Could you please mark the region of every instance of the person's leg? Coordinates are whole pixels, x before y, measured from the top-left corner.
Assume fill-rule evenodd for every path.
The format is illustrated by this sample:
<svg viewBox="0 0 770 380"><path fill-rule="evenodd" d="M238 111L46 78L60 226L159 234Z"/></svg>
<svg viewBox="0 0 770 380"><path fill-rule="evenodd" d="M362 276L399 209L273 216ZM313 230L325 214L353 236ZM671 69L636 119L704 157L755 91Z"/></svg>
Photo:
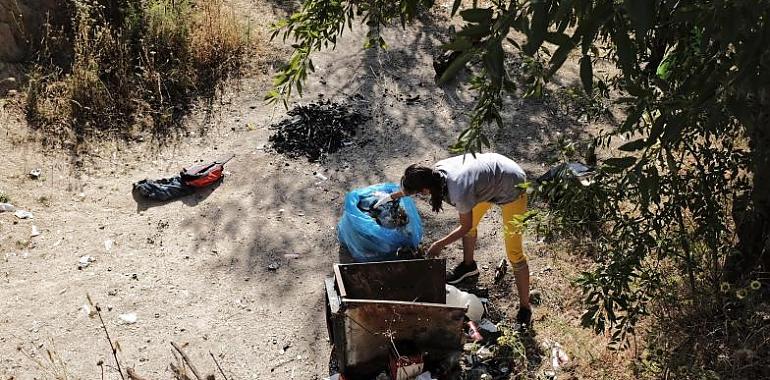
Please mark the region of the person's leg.
<svg viewBox="0 0 770 380"><path fill-rule="evenodd" d="M517 288L519 295L521 308L530 309L529 296L529 271L526 256L523 251L522 232L510 225L516 215L520 215L526 212L527 200L526 194L522 194L518 199L502 206L502 214L504 226L504 235L506 251L507 256L513 268Z"/></svg>
<svg viewBox="0 0 770 380"><path fill-rule="evenodd" d="M479 273L478 268L474 260L474 255L477 232L477 227L480 221L492 204L487 203L480 203L473 208L472 213L472 229L462 238L463 244L463 261L453 269L447 273L447 283L452 284L456 284L471 276L478 276Z"/></svg>
<svg viewBox="0 0 770 380"><path fill-rule="evenodd" d="M462 238L464 263L468 265L472 264L474 260L475 245L477 240L477 227L480 221L491 206L491 203L483 202L475 206L472 211L472 229Z"/></svg>

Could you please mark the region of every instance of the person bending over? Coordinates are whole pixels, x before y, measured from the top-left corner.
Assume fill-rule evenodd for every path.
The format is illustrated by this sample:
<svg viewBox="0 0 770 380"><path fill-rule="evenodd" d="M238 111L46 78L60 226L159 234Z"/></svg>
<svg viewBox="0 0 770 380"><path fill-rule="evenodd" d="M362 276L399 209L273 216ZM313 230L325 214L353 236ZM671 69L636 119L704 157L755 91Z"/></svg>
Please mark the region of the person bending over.
<svg viewBox="0 0 770 380"><path fill-rule="evenodd" d="M462 238L463 246L463 261L448 273L447 283L456 284L469 277L478 276L478 267L474 259L474 254L477 237L477 225L493 203L502 207L503 233L507 257L514 269L515 281L520 300L520 306L516 320L523 325L529 325L531 321L531 307L529 301L529 270L526 257L523 251L521 232L513 229L511 223L515 215L526 212L527 199L525 191L518 186L526 181L526 176L520 165L503 155L492 153L471 155L467 154L449 158L439 161L431 168L414 164L407 167L401 180L401 191L382 197L375 207L400 197L421 193L430 196L430 202L434 212L439 212L445 202L455 207L458 212L459 226L447 235L433 243L427 250L428 256L436 256L448 245Z"/></svg>

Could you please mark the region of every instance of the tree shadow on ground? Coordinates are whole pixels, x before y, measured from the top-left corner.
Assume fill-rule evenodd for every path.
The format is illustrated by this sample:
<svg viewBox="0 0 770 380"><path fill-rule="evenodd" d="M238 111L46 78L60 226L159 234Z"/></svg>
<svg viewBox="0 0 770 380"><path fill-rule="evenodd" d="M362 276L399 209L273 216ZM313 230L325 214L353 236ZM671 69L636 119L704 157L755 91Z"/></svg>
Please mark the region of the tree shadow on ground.
<svg viewBox="0 0 770 380"><path fill-rule="evenodd" d="M398 179L407 165L412 162L428 164L449 156L446 147L453 143L467 121L466 110L471 109L474 103L467 90L459 87L447 87L454 97L433 84L434 71L415 69L431 65L433 54L444 41L431 34L431 25L418 24L414 29L385 37L395 45L387 50L373 49L362 51L338 50L316 60L316 76L309 78L305 91L307 98L296 100L303 103L318 98L346 101L353 107L367 110L371 118L360 130L352 145L330 155L318 165L302 159L291 159L271 153L259 152L231 164L232 171L250 174L247 178L236 178L232 183L233 195L215 207L202 208L200 214L183 222L197 235L216 234L234 243L232 253L210 265L212 270L236 274L234 278L256 277L260 287L268 288L272 296L279 298L296 293L301 281L319 281L331 272L333 263L340 257L336 234L336 222L341 213L344 194L351 189ZM569 119L558 115L544 103L512 97L506 99L505 127L492 135L493 149L519 161L531 177L547 170L539 165L550 141L560 134L579 134L581 127L569 124ZM451 208L439 215L428 213L426 205L420 205L426 234L425 241L430 241L452 229L456 219ZM533 358L541 361L537 341L534 334L526 345ZM201 240L195 248L206 249L215 242ZM492 240L480 240L479 250L485 250ZM357 30L350 38L359 38L367 31ZM259 162L264 169L253 170L251 162ZM330 180L319 180L314 173L321 173ZM290 259L285 255L299 255L301 259Z"/></svg>

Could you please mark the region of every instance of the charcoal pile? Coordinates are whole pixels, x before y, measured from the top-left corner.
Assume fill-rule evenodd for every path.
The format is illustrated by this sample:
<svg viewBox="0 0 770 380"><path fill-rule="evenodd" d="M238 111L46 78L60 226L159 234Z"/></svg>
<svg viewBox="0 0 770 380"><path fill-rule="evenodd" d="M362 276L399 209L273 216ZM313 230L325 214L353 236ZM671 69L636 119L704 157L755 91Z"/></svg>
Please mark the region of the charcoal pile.
<svg viewBox="0 0 770 380"><path fill-rule="evenodd" d="M369 117L343 104L327 100L295 107L287 112L289 118L275 124L270 127L274 132L269 138L272 148L277 152L286 155L292 158L305 157L311 162L316 162L324 158L327 154L336 152L342 147L350 144L359 125L366 121Z"/></svg>

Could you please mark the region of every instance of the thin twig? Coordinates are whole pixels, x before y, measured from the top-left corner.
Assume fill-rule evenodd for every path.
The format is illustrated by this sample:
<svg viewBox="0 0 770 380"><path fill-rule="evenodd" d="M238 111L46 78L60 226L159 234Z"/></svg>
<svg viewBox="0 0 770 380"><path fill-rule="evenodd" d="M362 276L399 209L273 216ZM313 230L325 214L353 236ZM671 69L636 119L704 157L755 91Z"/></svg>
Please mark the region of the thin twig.
<svg viewBox="0 0 770 380"><path fill-rule="evenodd" d="M101 325L105 333L111 348L113 356L115 360L118 371L122 380L126 380L122 372L119 361L117 355L117 350L111 339L103 319L100 310L102 309L97 305L95 305L95 309L98 317L99 317Z"/></svg>
<svg viewBox="0 0 770 380"><path fill-rule="evenodd" d="M211 351L209 351L210 356L211 356L220 372L225 380L229 380L228 379L220 365Z"/></svg>
<svg viewBox="0 0 770 380"><path fill-rule="evenodd" d="M170 363L170 367L175 376L177 380L190 380L190 379L183 371L183 370L178 367L173 363Z"/></svg>
<svg viewBox="0 0 770 380"><path fill-rule="evenodd" d="M134 380L146 380L146 379L138 375L134 369L132 368L127 368L127 372L129 379Z"/></svg>
<svg viewBox="0 0 770 380"><path fill-rule="evenodd" d="M193 373L193 374L198 380L202 380L202 379L197 370L194 366L189 358L181 349L176 343L172 342L171 343L171 344L180 354L184 360Z"/></svg>

